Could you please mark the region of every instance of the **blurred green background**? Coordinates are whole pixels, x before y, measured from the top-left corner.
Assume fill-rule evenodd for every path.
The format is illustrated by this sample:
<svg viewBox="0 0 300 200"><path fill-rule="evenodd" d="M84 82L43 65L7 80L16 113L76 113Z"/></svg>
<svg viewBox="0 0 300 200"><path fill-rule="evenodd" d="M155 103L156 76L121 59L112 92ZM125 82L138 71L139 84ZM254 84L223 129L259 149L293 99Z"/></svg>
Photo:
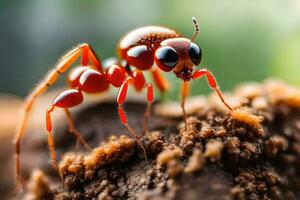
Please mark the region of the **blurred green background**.
<svg viewBox="0 0 300 200"><path fill-rule="evenodd" d="M134 28L151 24L168 26L177 30L189 38L192 34L194 28L190 18L194 16L199 20L201 30L197 42L203 49L203 61L201 66L207 66L215 74L220 85L223 90L229 90L239 83L247 81L260 81L268 77L278 77L290 83L300 86L300 0L261 0L257 1L249 0L211 0L207 1L197 0L192 1L172 0L133 0L125 1L119 0L101 1L93 0L89 1L77 0L68 1L56 0L43 1L37 0L15 1L6 1L0 0L0 92L5 92L25 96L33 87L67 50L79 43L86 42L91 44L102 59L115 55L115 46L122 35ZM207 93L209 90L204 79L192 83L192 94ZM167 97L177 98L179 81L170 72L167 77L172 81L172 89ZM65 80L61 80L59 84L63 84Z"/></svg>

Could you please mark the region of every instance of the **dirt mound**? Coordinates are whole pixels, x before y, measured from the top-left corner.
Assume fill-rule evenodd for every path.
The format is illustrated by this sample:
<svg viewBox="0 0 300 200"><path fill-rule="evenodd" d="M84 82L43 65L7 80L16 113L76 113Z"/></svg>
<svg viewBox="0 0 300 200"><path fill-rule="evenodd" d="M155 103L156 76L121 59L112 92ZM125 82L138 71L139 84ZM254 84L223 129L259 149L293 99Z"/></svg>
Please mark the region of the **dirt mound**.
<svg viewBox="0 0 300 200"><path fill-rule="evenodd" d="M232 112L227 112L214 94L206 98L196 97L187 101L187 111L189 115L187 131L184 127L178 105L170 102L156 105L154 114L150 120L150 132L140 139L147 151L148 162L144 157L143 152L133 139L128 136L122 135L127 133L119 122L115 104L107 102L80 111L76 117L76 125L89 144L94 144L95 148L92 152L80 151L73 152L75 142L67 133L55 138L58 152L65 154L61 160L59 166L64 178L64 188L60 182L59 177L49 166L41 167L43 171L33 171L31 177L26 198L41 199L300 199L300 90L275 80L261 84L250 83L238 87L233 94L227 96L228 100L236 109ZM130 123L139 131L142 124L143 110L146 106L139 102L130 102L125 105ZM42 151L47 155L47 149L42 145L37 145L41 147L38 153L28 150L25 154L40 155ZM44 164L49 160L44 156ZM46 146L45 140L40 142ZM27 172L32 170L27 167Z"/></svg>

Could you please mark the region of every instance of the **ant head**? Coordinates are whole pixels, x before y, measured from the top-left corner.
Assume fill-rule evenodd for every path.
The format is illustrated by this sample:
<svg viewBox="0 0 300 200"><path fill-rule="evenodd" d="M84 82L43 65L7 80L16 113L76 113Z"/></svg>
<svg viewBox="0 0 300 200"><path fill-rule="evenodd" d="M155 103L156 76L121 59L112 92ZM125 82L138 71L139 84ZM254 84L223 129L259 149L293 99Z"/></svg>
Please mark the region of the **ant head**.
<svg viewBox="0 0 300 200"><path fill-rule="evenodd" d="M195 24L196 30L191 39L183 38L172 38L162 41L159 48L155 52L154 56L155 62L159 68L166 72L173 71L176 75L178 77L186 81L190 80L193 70L194 66L196 66L200 64L202 56L201 48L196 44L195 45L194 40L198 33L199 29L197 24L194 18L193 19Z"/></svg>

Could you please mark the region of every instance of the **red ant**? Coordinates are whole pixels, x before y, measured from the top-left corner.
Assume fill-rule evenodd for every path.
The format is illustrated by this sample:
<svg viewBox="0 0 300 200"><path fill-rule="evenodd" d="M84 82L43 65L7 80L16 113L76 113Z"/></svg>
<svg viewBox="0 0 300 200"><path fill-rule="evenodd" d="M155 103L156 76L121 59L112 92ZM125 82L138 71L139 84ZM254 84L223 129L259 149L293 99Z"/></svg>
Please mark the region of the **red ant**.
<svg viewBox="0 0 300 200"><path fill-rule="evenodd" d="M147 125L153 99L153 88L151 84L146 82L142 71L151 71L155 83L159 90L163 92L168 89L168 83L161 74L161 70L165 72L173 71L177 77L183 80L181 92L181 105L183 112L185 123L186 125L186 114L184 106L186 97L188 94L190 78L197 79L203 76L207 78L209 85L215 90L226 107L230 110L233 110L225 101L221 92L218 87L215 79L210 71L206 69L200 69L193 71L194 66L198 66L201 62L202 52L199 46L193 42L200 31L195 18L192 18L195 26L195 31L191 39L185 38L175 31L168 28L157 26L149 26L136 29L125 35L121 40L117 48L120 60L126 61L124 65L119 64L122 62L115 62L111 65L104 68L91 46L85 43L81 44L70 51L60 59L54 70L50 71L45 78L30 94L26 100L20 122L14 139L16 163L16 173L18 181L20 181L20 141L24 134L25 128L27 124L29 114L36 99L40 95L45 92L47 88L55 83L60 74L68 70L77 59L81 56L81 65L72 70L68 77L70 89L61 93L54 99L52 104L46 112L46 127L48 134L48 142L52 163L55 169L58 169L52 134L51 114L56 107L64 108L68 120L70 132L74 134L78 141L88 148L90 147L83 139L75 128L69 109L83 102L83 92L88 93L99 93L108 90L110 84L119 89L117 99L119 116L121 121L141 146L146 157L145 150L136 133L128 123L123 107L126 97L129 84L132 84L137 91L141 91L143 88L147 88L147 109L145 113L143 133L147 132ZM136 68L133 71L131 65ZM157 67L153 67L155 62Z"/></svg>

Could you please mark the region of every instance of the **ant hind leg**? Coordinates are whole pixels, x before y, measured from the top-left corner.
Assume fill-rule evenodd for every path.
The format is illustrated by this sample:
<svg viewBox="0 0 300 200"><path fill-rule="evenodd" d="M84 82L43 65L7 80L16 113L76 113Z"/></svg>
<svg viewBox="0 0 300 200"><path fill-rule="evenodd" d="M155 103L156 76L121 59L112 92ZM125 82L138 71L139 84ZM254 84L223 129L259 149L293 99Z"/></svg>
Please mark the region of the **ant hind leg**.
<svg viewBox="0 0 300 200"><path fill-rule="evenodd" d="M49 87L55 83L59 76L61 74L68 70L77 59L82 55L82 59L81 61L83 66L87 66L89 58L92 62L94 67L100 71L102 71L102 69L100 61L90 45L83 43L74 48L66 53L58 62L58 63L53 70L49 72L46 76L28 96L25 101L19 121L17 127L13 143L15 146L15 164L16 180L17 184L22 184L22 181L20 173L20 164L21 140L24 136L27 125L29 120L29 116L31 112L33 106L37 98L45 92Z"/></svg>
<svg viewBox="0 0 300 200"><path fill-rule="evenodd" d="M54 106L52 105L51 105L46 112L46 123L47 135L48 145L50 153L52 165L56 171L57 171L60 176L62 183L63 181L63 177L61 173L59 171L58 163L56 157L56 152L55 150L53 137L52 126L51 114L54 110Z"/></svg>
<svg viewBox="0 0 300 200"><path fill-rule="evenodd" d="M64 108L64 110L66 114L69 125L69 132L75 136L76 138L76 147L78 147L79 143L80 143L87 149L91 151L92 151L92 149L89 145L84 139L81 135L79 131L75 128L74 122L70 112L68 108Z"/></svg>
<svg viewBox="0 0 300 200"><path fill-rule="evenodd" d="M60 175L62 182L63 180L62 174L60 174L58 164L56 157L56 153L54 143L53 137L51 113L55 110L56 107L63 108L67 109L66 108L75 106L79 104L83 101L83 97L82 93L78 90L74 89L70 89L62 92L55 98L52 104L46 112L46 127L48 139L48 145L50 153L52 164L54 168Z"/></svg>

